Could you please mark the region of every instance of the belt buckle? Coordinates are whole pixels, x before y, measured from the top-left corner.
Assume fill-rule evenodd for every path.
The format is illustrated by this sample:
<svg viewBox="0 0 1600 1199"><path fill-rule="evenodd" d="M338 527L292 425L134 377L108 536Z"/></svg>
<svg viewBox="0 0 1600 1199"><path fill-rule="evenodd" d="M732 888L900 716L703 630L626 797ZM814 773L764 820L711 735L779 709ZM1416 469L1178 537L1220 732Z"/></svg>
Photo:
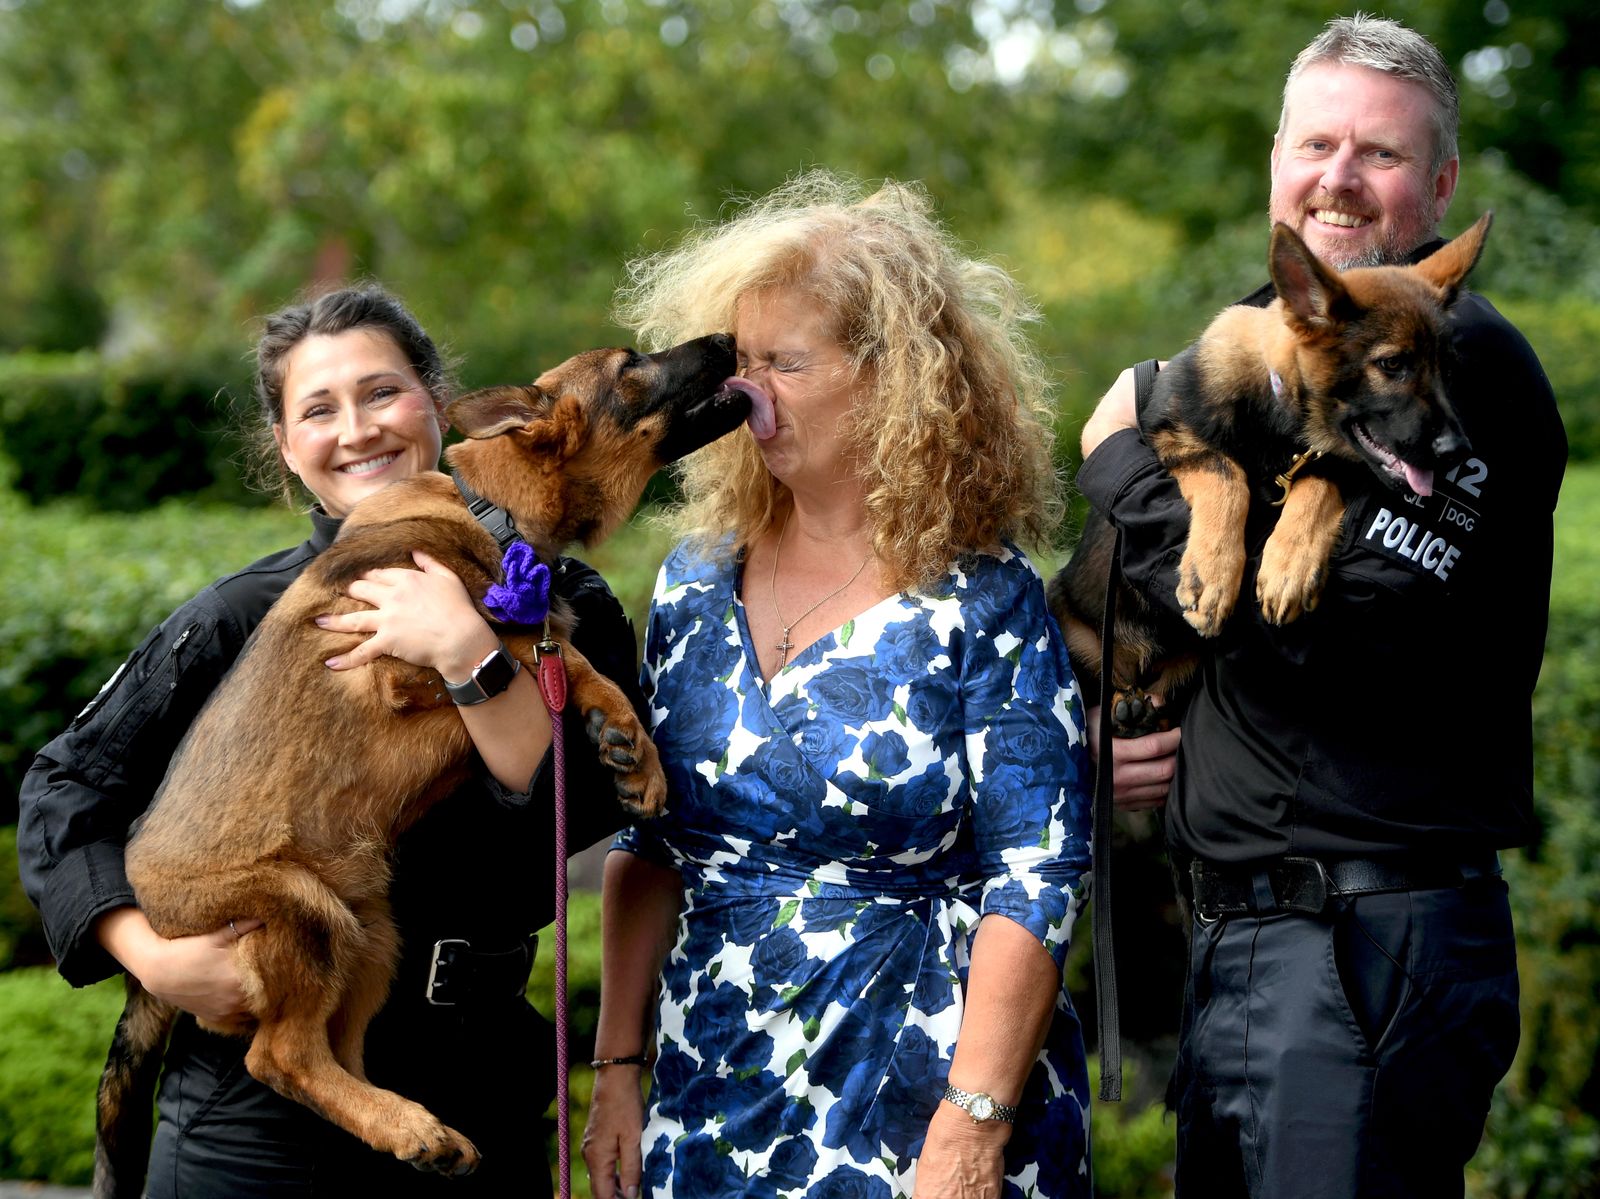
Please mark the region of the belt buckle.
<svg viewBox="0 0 1600 1199"><path fill-rule="evenodd" d="M1279 903L1284 909L1318 915L1326 909L1330 896L1339 893L1331 879L1325 864L1318 858L1289 856L1281 860L1285 866L1308 867L1312 868L1309 876L1298 870L1296 880L1297 887L1295 895L1278 895Z"/></svg>
<svg viewBox="0 0 1600 1199"><path fill-rule="evenodd" d="M447 992L452 982L451 968L455 963L455 954L470 952L470 943L464 939L446 938L435 942L433 949L425 995L428 1003L435 1006L455 1006L457 1001L440 997L441 993Z"/></svg>
<svg viewBox="0 0 1600 1199"><path fill-rule="evenodd" d="M1190 861L1189 869L1190 881L1189 895L1195 921L1203 927L1208 927L1220 921L1220 915L1208 915L1201 905L1199 895L1202 885L1203 862L1198 857Z"/></svg>

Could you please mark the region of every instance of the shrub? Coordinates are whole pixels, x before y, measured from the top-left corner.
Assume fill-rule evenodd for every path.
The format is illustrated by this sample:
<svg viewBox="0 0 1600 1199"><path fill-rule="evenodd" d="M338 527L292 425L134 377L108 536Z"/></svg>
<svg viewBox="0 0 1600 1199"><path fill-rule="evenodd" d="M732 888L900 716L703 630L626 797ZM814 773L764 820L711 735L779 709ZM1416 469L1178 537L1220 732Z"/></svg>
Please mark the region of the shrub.
<svg viewBox="0 0 1600 1199"><path fill-rule="evenodd" d="M1600 469L1568 468L1556 524L1556 565L1545 659L1535 700L1535 794L1543 836L1526 854L1505 855L1505 864L1517 926L1522 993L1522 1038L1518 1056L1495 1104L1482 1148L1471 1172L1478 1194L1513 1199L1576 1199L1595 1194L1595 1151L1600 1118L1600 1029L1595 1020L1595 996L1600 993L1600 822L1593 799L1600 791L1600 627L1595 618L1596 595L1600 595L1600 550L1590 533L1600 519Z"/></svg>
<svg viewBox="0 0 1600 1199"><path fill-rule="evenodd" d="M1568 435L1571 457L1575 462L1600 458L1600 304L1572 294L1545 300L1508 300L1497 305L1529 340L1550 379Z"/></svg>
<svg viewBox="0 0 1600 1199"><path fill-rule="evenodd" d="M99 508L131 512L171 496L205 493L212 499L247 499L232 463L239 449L230 414L218 396L243 393L241 365L212 362L161 362L109 364L90 352L72 354L25 354L0 357L0 449L14 467L14 486L33 503L70 495Z"/></svg>
<svg viewBox="0 0 1600 1199"><path fill-rule="evenodd" d="M174 501L141 515L95 514L72 502L30 511L13 496L0 494L0 516L9 531L4 583L0 588L0 733L0 782L8 807L33 752L65 726L155 624L213 579L273 550L296 543L307 534L304 519L280 510L198 508ZM0 824L14 820L0 807Z"/></svg>
<svg viewBox="0 0 1600 1199"><path fill-rule="evenodd" d="M0 972L19 966L49 963L50 958L38 916L22 889L19 878L15 826L0 826Z"/></svg>
<svg viewBox="0 0 1600 1199"><path fill-rule="evenodd" d="M1091 1148L1094 1195L1123 1199L1154 1199L1172 1193L1176 1151L1176 1123L1159 1099L1140 1107L1124 1104L1093 1103L1092 1113ZM1125 1069L1124 1085L1129 1091L1139 1090L1138 1068L1130 1064ZM1090 1062L1090 1095L1098 1095L1098 1067Z"/></svg>
<svg viewBox="0 0 1600 1199"><path fill-rule="evenodd" d="M74 991L51 970L37 968L0 974L0 1138L0 1178L46 1179L62 1185L88 1184L93 1171L94 1097L112 1032L124 999L119 979Z"/></svg>

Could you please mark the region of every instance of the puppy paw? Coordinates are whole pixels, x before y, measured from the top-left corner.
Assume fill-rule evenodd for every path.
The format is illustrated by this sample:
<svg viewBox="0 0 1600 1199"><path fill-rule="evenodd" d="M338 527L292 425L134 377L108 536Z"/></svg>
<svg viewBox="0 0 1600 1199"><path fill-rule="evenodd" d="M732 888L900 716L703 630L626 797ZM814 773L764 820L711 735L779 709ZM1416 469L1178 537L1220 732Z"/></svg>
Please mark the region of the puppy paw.
<svg viewBox="0 0 1600 1199"><path fill-rule="evenodd" d="M652 818L659 814L665 802L666 784L655 746L630 712L624 721L613 721L605 710L591 707L586 716L586 732L599 751L601 762L616 773L615 785L619 800L632 815L642 818Z"/></svg>
<svg viewBox="0 0 1600 1199"><path fill-rule="evenodd" d="M1327 553L1321 553L1305 538L1281 536L1276 529L1263 548L1262 562L1257 576L1256 593L1264 617L1273 624L1283 625L1316 608L1326 577Z"/></svg>
<svg viewBox="0 0 1600 1199"><path fill-rule="evenodd" d="M1302 563L1273 564L1269 554L1264 560L1257 579L1256 594L1263 616L1273 624L1284 625L1315 609L1323 586L1323 572L1318 569L1305 569Z"/></svg>
<svg viewBox="0 0 1600 1199"><path fill-rule="evenodd" d="M1243 564L1215 556L1207 560L1187 551L1180 565L1176 596L1184 612L1184 619L1204 637L1213 637L1219 634L1232 612L1238 596Z"/></svg>
<svg viewBox="0 0 1600 1199"><path fill-rule="evenodd" d="M395 1156L420 1170L453 1176L465 1175L476 1169L480 1160L480 1155L471 1141L439 1121L424 1109L418 1107L418 1115L402 1122L402 1127L397 1129Z"/></svg>
<svg viewBox="0 0 1600 1199"><path fill-rule="evenodd" d="M1159 731L1164 731L1168 726L1163 710L1149 693L1137 688L1114 690L1110 707L1113 737L1132 738Z"/></svg>

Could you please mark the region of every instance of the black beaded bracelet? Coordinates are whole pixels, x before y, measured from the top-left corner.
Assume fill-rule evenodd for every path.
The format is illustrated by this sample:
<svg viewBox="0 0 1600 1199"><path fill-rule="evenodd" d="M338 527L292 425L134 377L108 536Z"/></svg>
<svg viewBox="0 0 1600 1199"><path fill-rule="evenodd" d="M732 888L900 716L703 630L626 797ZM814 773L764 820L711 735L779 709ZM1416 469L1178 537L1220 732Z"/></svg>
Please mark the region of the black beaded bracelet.
<svg viewBox="0 0 1600 1199"><path fill-rule="evenodd" d="M652 1063L647 1055L640 1054L628 1056L598 1059L590 1063L591 1068L597 1070L602 1067L616 1065L636 1065L642 1067L647 1067Z"/></svg>

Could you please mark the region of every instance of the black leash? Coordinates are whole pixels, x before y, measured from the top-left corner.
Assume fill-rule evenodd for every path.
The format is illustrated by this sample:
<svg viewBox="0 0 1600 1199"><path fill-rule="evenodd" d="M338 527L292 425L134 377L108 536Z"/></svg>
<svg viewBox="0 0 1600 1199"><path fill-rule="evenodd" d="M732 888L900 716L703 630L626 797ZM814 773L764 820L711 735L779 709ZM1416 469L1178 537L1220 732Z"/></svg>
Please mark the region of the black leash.
<svg viewBox="0 0 1600 1199"><path fill-rule="evenodd" d="M1113 745L1111 714L1107 707L1111 694L1112 633L1122 536L1120 529L1115 535L1102 630L1102 659L1098 762L1092 817L1092 885L1095 988L1101 1059L1099 1099L1110 1102L1121 1101L1122 1078L1119 1010L1112 927L1111 870L1113 812Z"/></svg>
<svg viewBox="0 0 1600 1199"><path fill-rule="evenodd" d="M1111 692L1116 595L1120 574L1122 531L1117 528L1112 552L1102 624L1100 719L1098 734L1098 767L1092 813L1092 933L1094 944L1094 973L1101 1062L1099 1097L1104 1102L1119 1102L1122 1097L1122 1076L1119 1005L1113 940L1111 871L1114 809L1112 720L1108 708ZM1139 362L1134 368L1137 409L1142 409L1153 388L1158 368L1156 359Z"/></svg>

